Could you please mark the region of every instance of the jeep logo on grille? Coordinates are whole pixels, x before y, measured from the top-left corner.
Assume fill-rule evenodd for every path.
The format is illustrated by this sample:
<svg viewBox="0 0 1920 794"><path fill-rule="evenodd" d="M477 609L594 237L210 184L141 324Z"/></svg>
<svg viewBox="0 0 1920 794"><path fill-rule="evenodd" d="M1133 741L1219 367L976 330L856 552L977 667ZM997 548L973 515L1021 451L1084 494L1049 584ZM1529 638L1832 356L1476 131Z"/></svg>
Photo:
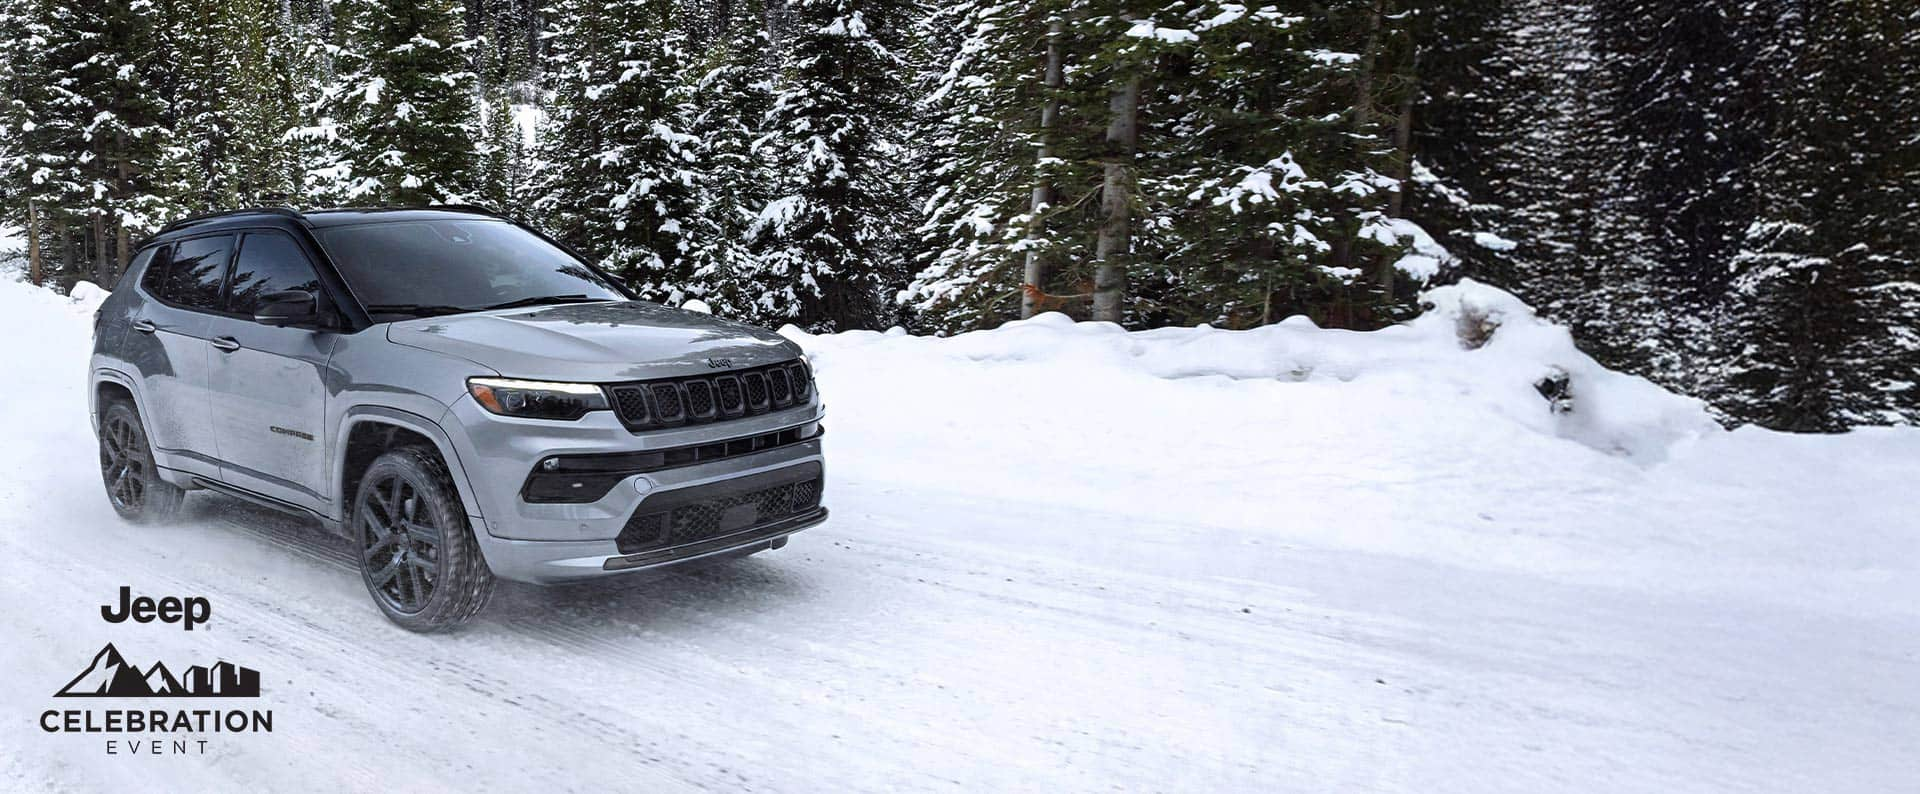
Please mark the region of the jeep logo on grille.
<svg viewBox="0 0 1920 794"><path fill-rule="evenodd" d="M709 367L715 369L721 369L733 367L733 361L729 358L707 358L706 362Z"/></svg>

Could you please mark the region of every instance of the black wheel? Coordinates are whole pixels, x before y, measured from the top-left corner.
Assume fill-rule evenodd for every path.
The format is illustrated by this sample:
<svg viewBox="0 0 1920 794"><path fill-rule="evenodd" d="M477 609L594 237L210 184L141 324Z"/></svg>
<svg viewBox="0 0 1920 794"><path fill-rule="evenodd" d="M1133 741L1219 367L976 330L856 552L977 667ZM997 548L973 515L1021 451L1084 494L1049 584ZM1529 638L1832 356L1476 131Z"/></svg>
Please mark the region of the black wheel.
<svg viewBox="0 0 1920 794"><path fill-rule="evenodd" d="M147 437L133 406L125 401L114 401L107 406L98 431L100 464L103 480L110 502L118 514L127 520L138 523L154 523L169 520L178 514L185 492L160 478Z"/></svg>
<svg viewBox="0 0 1920 794"><path fill-rule="evenodd" d="M393 622L413 631L437 631L457 625L476 615L490 597L494 582L465 517L465 512L443 463L433 449L405 447L385 452L368 467L358 486L351 515L352 529L359 542L362 576L376 604Z"/></svg>

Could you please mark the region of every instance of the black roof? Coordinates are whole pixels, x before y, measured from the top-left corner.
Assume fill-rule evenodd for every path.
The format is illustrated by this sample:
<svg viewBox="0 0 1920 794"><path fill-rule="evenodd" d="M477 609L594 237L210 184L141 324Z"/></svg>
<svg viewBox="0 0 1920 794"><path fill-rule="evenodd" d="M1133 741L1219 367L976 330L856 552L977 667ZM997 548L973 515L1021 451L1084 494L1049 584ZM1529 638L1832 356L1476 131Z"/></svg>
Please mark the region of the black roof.
<svg viewBox="0 0 1920 794"><path fill-rule="evenodd" d="M371 222L432 219L463 215L468 216L479 215L505 219L503 215L488 208L475 205L436 205L423 207L401 207L337 208L305 211L301 214L311 227L320 228Z"/></svg>
<svg viewBox="0 0 1920 794"><path fill-rule="evenodd" d="M256 224L263 219L273 219L302 224L309 228L322 228L372 222L419 220L478 215L506 219L504 215L488 208L475 205L455 204L412 207L357 207L310 210L301 211L286 207L245 208L193 216L172 221L150 236L147 242L186 229L213 229Z"/></svg>

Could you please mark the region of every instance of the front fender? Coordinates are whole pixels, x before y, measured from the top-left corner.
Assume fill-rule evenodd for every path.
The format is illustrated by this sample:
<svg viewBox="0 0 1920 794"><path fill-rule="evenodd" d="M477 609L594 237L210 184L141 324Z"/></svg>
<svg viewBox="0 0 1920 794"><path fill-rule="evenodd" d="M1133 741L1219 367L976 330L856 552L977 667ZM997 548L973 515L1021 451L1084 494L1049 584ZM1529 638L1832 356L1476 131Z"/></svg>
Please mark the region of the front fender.
<svg viewBox="0 0 1920 794"><path fill-rule="evenodd" d="M362 405L351 408L343 414L335 440L330 492L340 495L338 514L333 518L344 526L353 496L344 492L347 478L348 446L356 426L370 422L395 426L424 436L435 445L455 484L464 508L469 516L479 517L483 516L479 503L474 496L474 487L449 436L438 423L424 416L385 406Z"/></svg>

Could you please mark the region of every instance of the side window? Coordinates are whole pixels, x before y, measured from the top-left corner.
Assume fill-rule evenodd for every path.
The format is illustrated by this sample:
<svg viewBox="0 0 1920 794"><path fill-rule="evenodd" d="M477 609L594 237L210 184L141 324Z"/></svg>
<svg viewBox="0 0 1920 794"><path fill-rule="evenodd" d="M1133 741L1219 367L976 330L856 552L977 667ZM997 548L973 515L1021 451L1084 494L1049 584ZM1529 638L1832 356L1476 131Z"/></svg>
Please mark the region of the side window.
<svg viewBox="0 0 1920 794"><path fill-rule="evenodd" d="M224 235L187 240L175 244L163 286L156 294L171 302L187 308L214 311L221 307L221 288L233 241L233 237Z"/></svg>
<svg viewBox="0 0 1920 794"><path fill-rule="evenodd" d="M319 283L314 268L295 240L284 233L262 232L245 234L234 267L225 311L251 317L262 297L273 292L297 289L319 291Z"/></svg>
<svg viewBox="0 0 1920 794"><path fill-rule="evenodd" d="M165 245L152 248L143 253L135 260L134 265L139 266L143 260L147 259L140 283L148 293L165 300L172 300L164 291L172 245Z"/></svg>

